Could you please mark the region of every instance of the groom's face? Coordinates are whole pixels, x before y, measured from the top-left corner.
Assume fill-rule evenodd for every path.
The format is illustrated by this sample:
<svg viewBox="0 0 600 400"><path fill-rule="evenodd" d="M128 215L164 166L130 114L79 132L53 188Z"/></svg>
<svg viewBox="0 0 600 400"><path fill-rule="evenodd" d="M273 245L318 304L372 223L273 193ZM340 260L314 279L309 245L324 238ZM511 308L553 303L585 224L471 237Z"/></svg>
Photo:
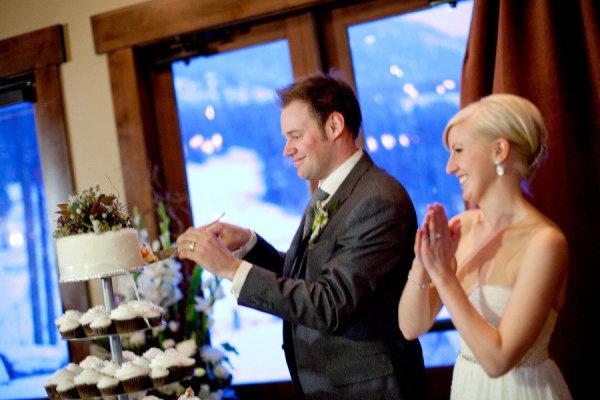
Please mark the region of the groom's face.
<svg viewBox="0 0 600 400"><path fill-rule="evenodd" d="M282 133L286 139L286 144L283 151L284 155L292 158L299 177L308 180L321 180L327 177L333 170L331 153L332 149L332 141L321 127L310 111L310 107L307 103L297 100L292 102L282 110L281 121Z"/></svg>

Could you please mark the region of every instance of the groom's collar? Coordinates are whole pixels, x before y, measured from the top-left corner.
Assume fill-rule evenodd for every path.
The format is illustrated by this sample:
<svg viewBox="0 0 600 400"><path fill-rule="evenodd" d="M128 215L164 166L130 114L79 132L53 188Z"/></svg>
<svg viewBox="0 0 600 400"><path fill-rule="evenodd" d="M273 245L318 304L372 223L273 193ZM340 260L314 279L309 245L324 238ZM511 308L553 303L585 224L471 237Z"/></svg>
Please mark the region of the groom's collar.
<svg viewBox="0 0 600 400"><path fill-rule="evenodd" d="M364 153L362 149L359 149L331 173L328 177L321 181L319 181L319 187L330 195L323 203L324 205L328 203L331 198L332 198L351 171L359 161Z"/></svg>

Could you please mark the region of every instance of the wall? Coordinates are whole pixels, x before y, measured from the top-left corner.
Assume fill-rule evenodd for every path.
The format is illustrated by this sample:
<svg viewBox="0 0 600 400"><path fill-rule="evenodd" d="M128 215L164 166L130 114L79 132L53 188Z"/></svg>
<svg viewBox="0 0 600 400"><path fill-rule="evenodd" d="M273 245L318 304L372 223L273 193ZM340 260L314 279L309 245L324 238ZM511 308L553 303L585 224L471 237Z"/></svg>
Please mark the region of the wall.
<svg viewBox="0 0 600 400"><path fill-rule="evenodd" d="M140 0L0 0L0 40L57 24L63 25L65 29L65 44L68 61L61 66L61 77L63 88L63 97L75 188L79 190L98 183L104 192L119 193L126 202L123 182L109 78L105 55L97 55L94 48L90 16L141 2ZM90 299L93 304L100 304L102 300L99 282L94 282L90 287Z"/></svg>

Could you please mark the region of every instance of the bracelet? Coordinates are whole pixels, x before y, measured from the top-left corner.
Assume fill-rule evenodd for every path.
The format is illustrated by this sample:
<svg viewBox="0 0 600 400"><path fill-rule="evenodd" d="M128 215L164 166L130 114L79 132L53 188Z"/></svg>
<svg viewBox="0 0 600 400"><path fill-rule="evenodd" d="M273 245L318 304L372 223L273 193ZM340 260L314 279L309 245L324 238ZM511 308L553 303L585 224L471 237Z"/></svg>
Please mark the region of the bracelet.
<svg viewBox="0 0 600 400"><path fill-rule="evenodd" d="M409 278L407 278L407 282L411 285L419 289L428 289L431 287L431 283L429 282L421 283L414 281Z"/></svg>

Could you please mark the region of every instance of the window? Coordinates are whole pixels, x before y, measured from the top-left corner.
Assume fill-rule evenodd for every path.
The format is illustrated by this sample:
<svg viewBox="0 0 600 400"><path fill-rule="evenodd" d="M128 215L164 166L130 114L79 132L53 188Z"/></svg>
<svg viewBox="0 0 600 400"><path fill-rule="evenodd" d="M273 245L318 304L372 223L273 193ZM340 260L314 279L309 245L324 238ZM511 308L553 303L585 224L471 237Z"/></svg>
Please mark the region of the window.
<svg viewBox="0 0 600 400"><path fill-rule="evenodd" d="M443 129L448 120L458 111L461 69L465 51L472 7L472 2L462 2L455 8L442 6L348 26L349 43L357 91L363 114L364 145L376 163L402 182L411 196L421 223L428 203L440 202L450 217L462 212L464 207L460 188L456 179L447 175L445 169L448 154L441 141ZM453 365L458 353L459 335L455 330L429 333L420 338L422 344L426 366ZM448 312L443 308L437 320L449 320Z"/></svg>
<svg viewBox="0 0 600 400"><path fill-rule="evenodd" d="M58 286L53 240L50 235L54 210L49 209L65 199L72 190L72 185L60 88L59 65L65 60L61 26L57 25L0 41L0 169L0 284L3 295L0 307L0 328L2 335L0 342L0 399L36 398L45 397L44 384L48 376L69 360L69 354L75 360L81 359L86 347L69 344L69 353L66 342L62 341L53 320L62 313L61 302L65 309L87 310L87 299L80 294L85 292L85 285L77 283Z"/></svg>
<svg viewBox="0 0 600 400"><path fill-rule="evenodd" d="M61 338L53 321L62 314L53 242L47 210L34 117L34 105L30 102L20 102L16 104L0 106L0 168L3 172L0 178L0 289L4 299L0 304L0 331L2 335L0 342L0 398L9 399L36 397L45 394L43 385L50 374L68 362L67 344Z"/></svg>
<svg viewBox="0 0 600 400"><path fill-rule="evenodd" d="M308 199L307 184L298 179L294 165L281 154L285 141L280 132L279 121L280 109L274 104L275 90L290 83L293 79L287 40L279 40L209 56L199 56L187 61L179 61L172 64L188 187L194 224L198 226L208 223L223 212L225 221L253 229L282 251L286 251L296 230ZM230 356L234 369L234 384L290 379L282 349L282 326L279 318L244 307L239 307L230 293L230 281L223 280L226 297L215 304L215 321L211 331L213 346L228 341L240 354Z"/></svg>

